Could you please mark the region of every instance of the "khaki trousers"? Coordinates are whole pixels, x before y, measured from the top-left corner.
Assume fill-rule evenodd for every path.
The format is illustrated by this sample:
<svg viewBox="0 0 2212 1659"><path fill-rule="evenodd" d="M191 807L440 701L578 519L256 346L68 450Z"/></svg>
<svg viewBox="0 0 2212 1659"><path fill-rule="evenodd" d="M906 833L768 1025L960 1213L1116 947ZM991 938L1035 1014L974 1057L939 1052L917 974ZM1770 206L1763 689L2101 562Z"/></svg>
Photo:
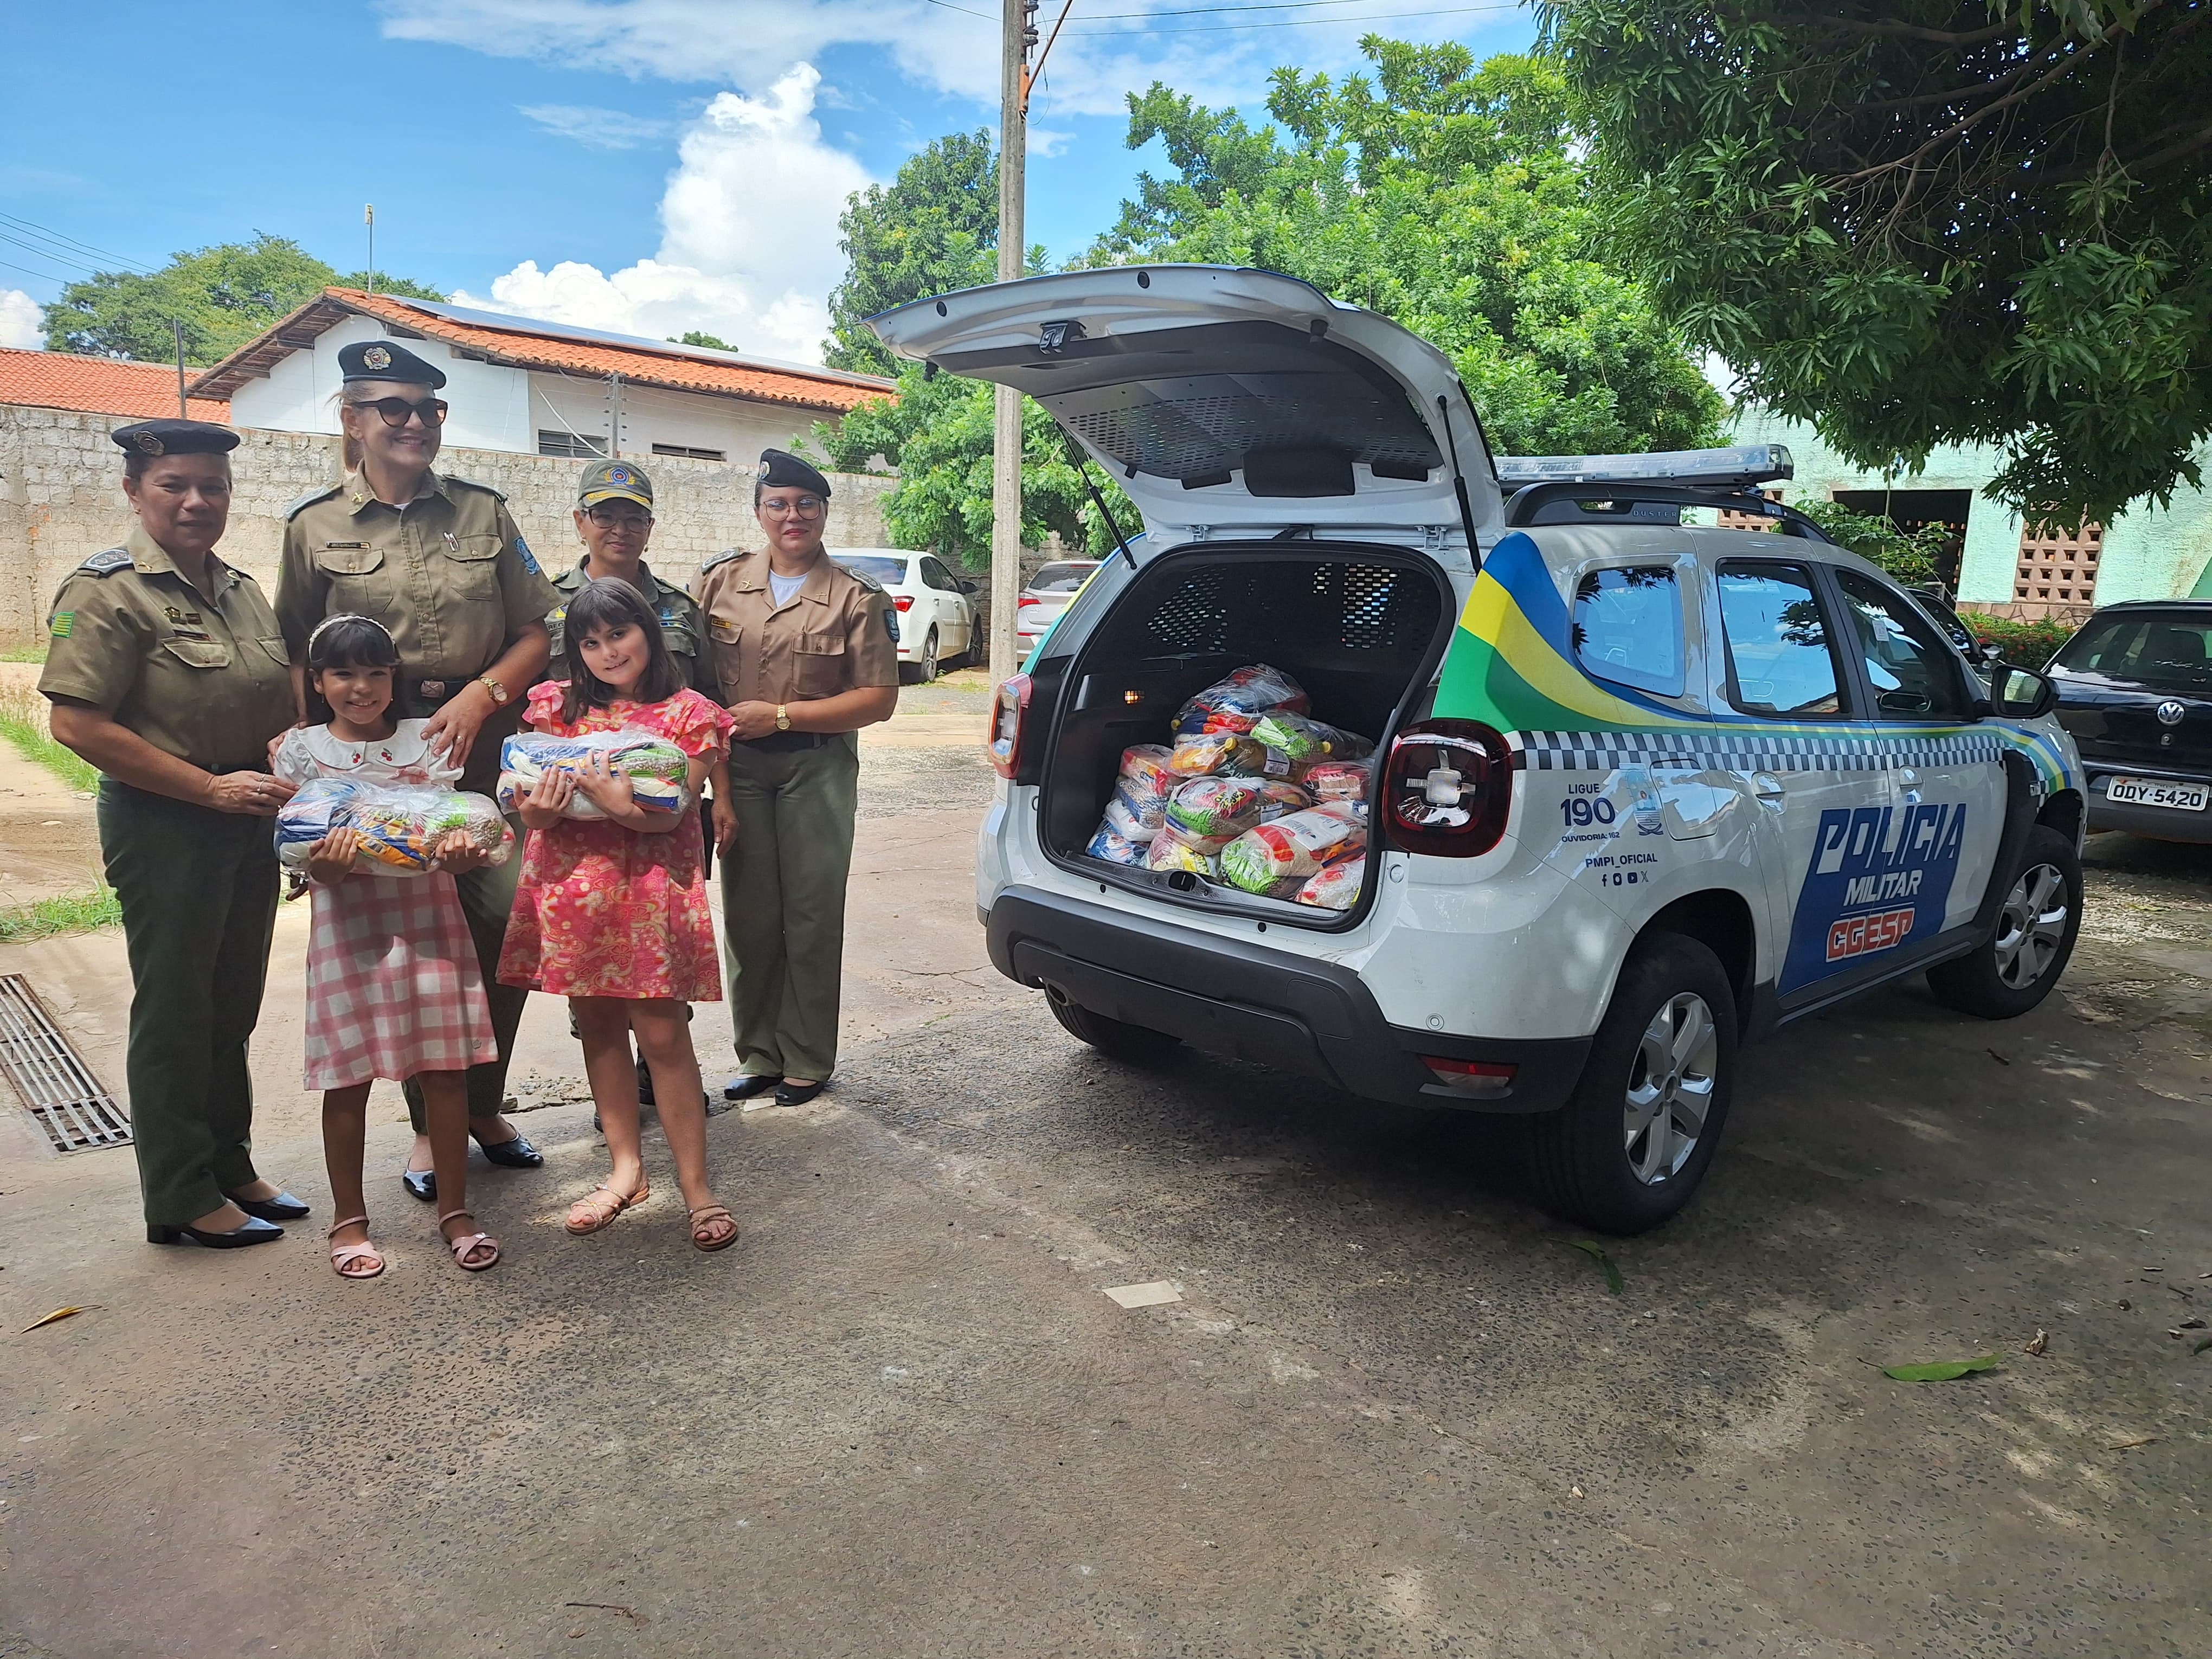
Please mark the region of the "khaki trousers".
<svg viewBox="0 0 2212 1659"><path fill-rule="evenodd" d="M720 866L727 990L738 1065L741 1073L828 1079L836 1061L846 891L854 842L858 771L857 738L848 732L811 750L763 753L734 743L729 769L731 803L737 822L736 839Z"/></svg>

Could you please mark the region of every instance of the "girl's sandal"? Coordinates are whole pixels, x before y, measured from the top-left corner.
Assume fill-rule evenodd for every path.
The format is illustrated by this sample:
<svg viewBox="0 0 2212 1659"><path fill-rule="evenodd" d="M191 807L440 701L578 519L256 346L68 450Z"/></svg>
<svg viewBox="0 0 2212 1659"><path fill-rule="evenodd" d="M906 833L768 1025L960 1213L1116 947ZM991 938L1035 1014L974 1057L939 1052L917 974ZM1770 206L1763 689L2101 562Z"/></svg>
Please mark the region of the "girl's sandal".
<svg viewBox="0 0 2212 1659"><path fill-rule="evenodd" d="M499 1243L484 1232L477 1231L445 1238L458 1264L464 1271L480 1272L496 1265L501 1257ZM475 1220L471 1212L464 1208L442 1212L438 1218L441 1233L444 1222L463 1215ZM489 1249L489 1257L477 1261L469 1260L471 1255L483 1249Z"/></svg>
<svg viewBox="0 0 2212 1659"><path fill-rule="evenodd" d="M733 1215L719 1203L688 1209L690 1239L696 1248L703 1253L710 1253L727 1248L738 1242L738 1231ZM717 1238L707 1231L718 1220L730 1223L727 1233Z"/></svg>
<svg viewBox="0 0 2212 1659"><path fill-rule="evenodd" d="M586 1236L608 1227L625 1210L644 1202L650 1195L649 1183L643 1183L632 1194L623 1195L604 1183L572 1205L565 1223L566 1231L575 1236Z"/></svg>
<svg viewBox="0 0 2212 1659"><path fill-rule="evenodd" d="M385 1260L373 1244L365 1240L358 1243L331 1246L331 1255L333 1269L340 1278L350 1279L367 1279L380 1275L386 1265ZM363 1215L336 1222L329 1230L326 1237L334 1237L337 1231L344 1227L357 1224L366 1227L368 1218ZM364 1262L374 1264L358 1271L351 1270L351 1263Z"/></svg>

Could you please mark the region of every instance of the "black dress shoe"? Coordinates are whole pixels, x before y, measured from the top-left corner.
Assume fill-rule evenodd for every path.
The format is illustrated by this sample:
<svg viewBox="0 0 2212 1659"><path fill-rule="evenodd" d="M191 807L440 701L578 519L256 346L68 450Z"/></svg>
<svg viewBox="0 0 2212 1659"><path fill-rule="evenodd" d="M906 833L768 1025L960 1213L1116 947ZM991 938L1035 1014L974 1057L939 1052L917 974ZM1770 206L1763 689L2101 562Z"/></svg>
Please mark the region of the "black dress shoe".
<svg viewBox="0 0 2212 1659"><path fill-rule="evenodd" d="M147 1229L148 1242L161 1244L176 1244L188 1238L206 1248L228 1249L273 1242L284 1237L284 1229L258 1218L249 1217L239 1228L229 1231L214 1231L192 1226L149 1224Z"/></svg>
<svg viewBox="0 0 2212 1659"><path fill-rule="evenodd" d="M401 1175L404 1188L410 1195L422 1201L432 1202L436 1200L437 1191L434 1170L419 1170L403 1169Z"/></svg>
<svg viewBox="0 0 2212 1659"><path fill-rule="evenodd" d="M544 1157L530 1140L518 1132L514 1137L502 1142L487 1143L479 1140L478 1145L488 1161L504 1167L520 1169L536 1169L543 1166Z"/></svg>
<svg viewBox="0 0 2212 1659"><path fill-rule="evenodd" d="M267 1199L251 1198L228 1193L223 1194L228 1200L251 1216L272 1223L301 1219L312 1213L309 1205L286 1191L280 1191L275 1197Z"/></svg>
<svg viewBox="0 0 2212 1659"><path fill-rule="evenodd" d="M803 1084L783 1083L775 1089L774 1099L781 1106L795 1106L804 1104L816 1098L827 1086L826 1081L815 1081Z"/></svg>
<svg viewBox="0 0 2212 1659"><path fill-rule="evenodd" d="M779 1075L758 1074L743 1074L728 1080L722 1091L723 1097L733 1101L751 1098L782 1087L783 1079Z"/></svg>
<svg viewBox="0 0 2212 1659"><path fill-rule="evenodd" d="M653 1106L657 1104L652 1075L648 1065L641 1053L635 1058L635 1071L639 1101L642 1106Z"/></svg>

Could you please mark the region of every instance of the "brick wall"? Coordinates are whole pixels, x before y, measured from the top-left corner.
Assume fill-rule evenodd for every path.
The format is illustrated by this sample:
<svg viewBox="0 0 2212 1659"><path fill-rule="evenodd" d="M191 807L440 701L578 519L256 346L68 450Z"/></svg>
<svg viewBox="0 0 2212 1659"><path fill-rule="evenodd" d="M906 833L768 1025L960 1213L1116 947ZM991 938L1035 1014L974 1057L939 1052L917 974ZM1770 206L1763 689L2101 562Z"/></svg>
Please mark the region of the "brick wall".
<svg viewBox="0 0 2212 1659"><path fill-rule="evenodd" d="M51 598L67 573L93 554L118 544L132 522L121 488L122 456L107 434L127 418L0 404L0 649L20 646L39 638ZM339 474L338 439L329 436L247 428L234 457L234 491L229 527L218 552L261 581L273 597L285 509L301 496L335 479ZM687 582L702 559L727 547L758 547L763 540L750 507L754 470L746 465L657 457L642 463L655 483L657 522L649 562L665 580ZM501 490L525 536L549 569L581 555L569 514L583 461L497 452L447 449L441 468ZM891 479L836 474L827 538L831 547L884 545L881 501L896 483Z"/></svg>

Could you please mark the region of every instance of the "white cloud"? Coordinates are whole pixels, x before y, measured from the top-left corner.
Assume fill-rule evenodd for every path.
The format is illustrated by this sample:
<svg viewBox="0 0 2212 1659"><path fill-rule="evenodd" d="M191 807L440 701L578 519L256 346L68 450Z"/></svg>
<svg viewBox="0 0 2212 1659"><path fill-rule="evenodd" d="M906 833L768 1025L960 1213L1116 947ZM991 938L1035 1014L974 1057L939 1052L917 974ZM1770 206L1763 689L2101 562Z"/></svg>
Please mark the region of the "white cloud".
<svg viewBox="0 0 2212 1659"><path fill-rule="evenodd" d="M610 274L580 262L562 261L545 270L529 259L492 282L489 299L455 293L454 302L659 338L700 328L760 355L815 362L828 325L826 295L843 272L836 222L848 196L871 182L857 160L824 143L812 111L820 76L811 64L799 64L757 99L726 91L717 95L685 133L661 203L662 244L656 256Z"/></svg>
<svg viewBox="0 0 2212 1659"><path fill-rule="evenodd" d="M637 116L624 112L588 106L539 105L516 107L520 114L550 131L594 149L629 149L666 135L673 129L671 122Z"/></svg>
<svg viewBox="0 0 2212 1659"><path fill-rule="evenodd" d="M42 348L45 343L43 309L24 290L0 289L0 346L33 349Z"/></svg>

